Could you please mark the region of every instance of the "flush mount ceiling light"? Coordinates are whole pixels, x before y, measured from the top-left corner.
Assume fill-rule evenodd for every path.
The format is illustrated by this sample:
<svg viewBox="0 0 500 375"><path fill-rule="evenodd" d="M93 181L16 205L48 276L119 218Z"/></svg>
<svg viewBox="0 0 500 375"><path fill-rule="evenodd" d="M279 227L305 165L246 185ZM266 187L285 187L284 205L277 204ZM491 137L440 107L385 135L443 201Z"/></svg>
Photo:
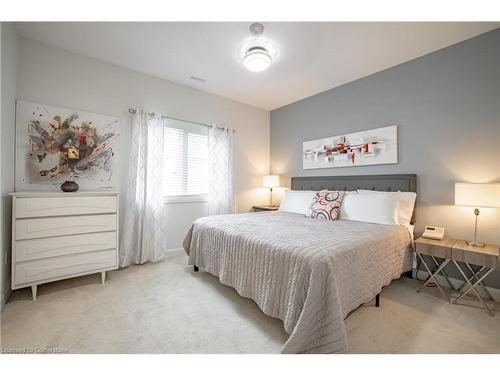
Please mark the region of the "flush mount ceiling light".
<svg viewBox="0 0 500 375"><path fill-rule="evenodd" d="M246 41L242 49L242 62L247 69L253 72L261 72L268 68L272 63L271 49L270 43L261 37L264 29L263 25L259 23L250 24L250 32L253 37Z"/></svg>
<svg viewBox="0 0 500 375"><path fill-rule="evenodd" d="M249 70L254 72L258 72L262 71L266 69L271 65L272 61L271 57L269 53L265 48L261 47L252 47L247 50L244 57L243 62L245 67Z"/></svg>

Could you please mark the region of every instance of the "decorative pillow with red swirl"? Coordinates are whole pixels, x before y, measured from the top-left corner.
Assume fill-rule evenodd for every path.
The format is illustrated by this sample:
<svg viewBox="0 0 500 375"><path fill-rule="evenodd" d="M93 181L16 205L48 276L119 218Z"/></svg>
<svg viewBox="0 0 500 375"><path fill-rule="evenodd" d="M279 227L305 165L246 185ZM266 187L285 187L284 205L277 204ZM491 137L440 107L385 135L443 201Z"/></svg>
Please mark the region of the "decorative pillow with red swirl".
<svg viewBox="0 0 500 375"><path fill-rule="evenodd" d="M343 191L324 191L317 192L306 214L307 217L325 220L337 220L340 210L341 205L344 195Z"/></svg>

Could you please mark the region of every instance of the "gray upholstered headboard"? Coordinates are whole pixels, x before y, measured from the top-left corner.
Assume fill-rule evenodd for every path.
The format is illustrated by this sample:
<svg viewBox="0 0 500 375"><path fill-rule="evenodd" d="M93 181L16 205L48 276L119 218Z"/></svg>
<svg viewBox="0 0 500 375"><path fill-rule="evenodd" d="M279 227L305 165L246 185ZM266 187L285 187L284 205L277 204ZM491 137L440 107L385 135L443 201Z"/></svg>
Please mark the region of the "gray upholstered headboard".
<svg viewBox="0 0 500 375"><path fill-rule="evenodd" d="M291 190L312 190L317 191L326 189L329 190L337 190L350 191L359 189L383 191L402 191L417 192L417 174L391 174L387 175L364 175L342 176L329 176L307 177L291 177ZM415 223L415 209L411 220Z"/></svg>
<svg viewBox="0 0 500 375"><path fill-rule="evenodd" d="M416 174L391 174L387 175L364 175L342 176L297 177L291 177L291 190L313 190L317 191L326 189L331 190L337 190L350 191L359 189L383 191L404 191L417 192L417 178Z"/></svg>

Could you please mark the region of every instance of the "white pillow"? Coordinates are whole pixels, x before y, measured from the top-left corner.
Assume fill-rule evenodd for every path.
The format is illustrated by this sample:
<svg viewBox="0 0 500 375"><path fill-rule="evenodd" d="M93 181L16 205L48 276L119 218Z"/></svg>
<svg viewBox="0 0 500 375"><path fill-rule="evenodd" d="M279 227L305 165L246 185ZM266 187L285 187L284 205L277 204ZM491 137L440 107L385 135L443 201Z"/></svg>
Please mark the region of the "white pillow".
<svg viewBox="0 0 500 375"><path fill-rule="evenodd" d="M349 216L349 212L345 210L347 206L349 208L350 207L349 203L346 207L343 202L342 202L339 214L338 219L344 219L348 220L347 217ZM347 198L349 200L348 196L352 195L353 194L358 194L357 191L346 191L344 194L344 196L343 201Z"/></svg>
<svg viewBox="0 0 500 375"><path fill-rule="evenodd" d="M399 201L399 195L373 194L365 194L349 193L344 196L341 207L340 214L340 219L366 222L373 223L393 225L398 225Z"/></svg>
<svg viewBox="0 0 500 375"><path fill-rule="evenodd" d="M279 208L280 211L295 213L305 215L311 204L316 192L314 191L287 190L285 189L283 198Z"/></svg>
<svg viewBox="0 0 500 375"><path fill-rule="evenodd" d="M416 197L416 193L412 192L388 192L369 190L363 190L359 189L358 192L363 194L367 193L382 194L390 194L394 195L399 193L399 223L406 225L410 224L412 215L414 210Z"/></svg>

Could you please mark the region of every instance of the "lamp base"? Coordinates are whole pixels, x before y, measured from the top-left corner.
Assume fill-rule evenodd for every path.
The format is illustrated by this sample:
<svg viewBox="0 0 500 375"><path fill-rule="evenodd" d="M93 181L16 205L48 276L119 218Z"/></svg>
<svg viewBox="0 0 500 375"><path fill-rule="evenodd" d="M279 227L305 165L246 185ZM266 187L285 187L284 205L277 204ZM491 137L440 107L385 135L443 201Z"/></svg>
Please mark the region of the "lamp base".
<svg viewBox="0 0 500 375"><path fill-rule="evenodd" d="M470 241L466 241L467 245L475 247L483 247L486 245L483 243Z"/></svg>

